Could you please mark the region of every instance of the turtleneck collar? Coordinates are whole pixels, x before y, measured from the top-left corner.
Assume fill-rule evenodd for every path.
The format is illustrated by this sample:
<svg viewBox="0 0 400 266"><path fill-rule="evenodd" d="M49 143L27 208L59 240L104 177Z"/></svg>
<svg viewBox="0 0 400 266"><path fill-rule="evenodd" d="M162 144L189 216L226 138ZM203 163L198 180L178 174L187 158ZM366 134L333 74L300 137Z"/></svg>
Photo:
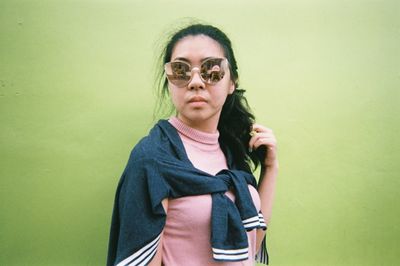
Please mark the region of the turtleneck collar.
<svg viewBox="0 0 400 266"><path fill-rule="evenodd" d="M198 130L191 127L182 122L181 120L174 116L173 116L168 120L178 131L178 132L187 137L195 141L206 144L212 145L219 144L218 140L219 136L219 130L215 133L209 133Z"/></svg>

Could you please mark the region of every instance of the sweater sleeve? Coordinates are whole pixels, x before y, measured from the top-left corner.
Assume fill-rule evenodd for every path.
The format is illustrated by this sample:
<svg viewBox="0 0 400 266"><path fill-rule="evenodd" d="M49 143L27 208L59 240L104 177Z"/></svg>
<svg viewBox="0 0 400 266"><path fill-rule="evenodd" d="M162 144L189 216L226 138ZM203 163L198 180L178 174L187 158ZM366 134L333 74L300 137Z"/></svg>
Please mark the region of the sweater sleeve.
<svg viewBox="0 0 400 266"><path fill-rule="evenodd" d="M162 231L165 225L166 215L161 203L162 199L168 197L168 188L158 173L155 163L151 160L144 159L136 160L132 154L118 185L115 197L110 234L107 263L108 266L115 265L147 265L156 253Z"/></svg>

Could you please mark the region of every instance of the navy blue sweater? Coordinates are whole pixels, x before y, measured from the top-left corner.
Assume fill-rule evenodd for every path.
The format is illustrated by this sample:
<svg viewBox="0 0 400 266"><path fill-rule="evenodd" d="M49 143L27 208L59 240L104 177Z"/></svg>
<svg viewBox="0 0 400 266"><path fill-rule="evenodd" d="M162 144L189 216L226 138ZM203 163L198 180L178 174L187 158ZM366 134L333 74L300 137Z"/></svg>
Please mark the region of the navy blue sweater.
<svg viewBox="0 0 400 266"><path fill-rule="evenodd" d="M211 227L211 244L215 260L234 261L249 259L243 254L248 254L248 243L246 231L258 228L267 229L261 213L258 213L253 203L247 184L256 186L256 180L251 173L236 169L228 149L226 153L229 169L222 170L215 175L211 175L194 167L187 156L182 142L175 128L167 120L160 120L152 129L149 134L140 141L132 151L126 167L119 182L116 193L111 225L107 265L147 265L155 255L166 220L166 214L161 203L164 198L177 198L192 195L211 194L212 198ZM268 255L266 251L264 238L262 249L256 260L268 264ZM235 202L231 201L224 193L232 188L235 193Z"/></svg>

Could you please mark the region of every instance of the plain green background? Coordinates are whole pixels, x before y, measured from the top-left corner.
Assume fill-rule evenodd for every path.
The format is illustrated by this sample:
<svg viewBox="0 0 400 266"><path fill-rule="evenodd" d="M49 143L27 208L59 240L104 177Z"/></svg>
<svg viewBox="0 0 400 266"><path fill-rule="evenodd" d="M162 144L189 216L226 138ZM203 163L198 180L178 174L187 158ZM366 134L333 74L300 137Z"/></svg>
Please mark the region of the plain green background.
<svg viewBox="0 0 400 266"><path fill-rule="evenodd" d="M273 129L278 139L280 167L273 216L268 233L268 243L272 266L291 265L399 265L400 213L399 199L400 105L400 1L325 0L260 1L18 1L2 0L0 7L0 265L105 265L110 221L116 185L127 161L131 149L153 124L155 59L166 33L190 17L212 23L224 30L232 40L238 61L241 85L247 91L247 95L258 122Z"/></svg>

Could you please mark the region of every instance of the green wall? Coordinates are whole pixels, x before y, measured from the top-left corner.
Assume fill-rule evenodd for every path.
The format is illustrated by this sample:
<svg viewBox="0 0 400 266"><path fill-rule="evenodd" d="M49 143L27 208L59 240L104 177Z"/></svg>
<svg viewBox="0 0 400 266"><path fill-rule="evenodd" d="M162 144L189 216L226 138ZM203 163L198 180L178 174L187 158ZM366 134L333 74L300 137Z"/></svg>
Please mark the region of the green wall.
<svg viewBox="0 0 400 266"><path fill-rule="evenodd" d="M132 147L151 128L154 97L152 88L155 57L165 33L185 17L194 17L220 26L232 39L237 56L242 85L259 122L273 128L279 143L280 170L273 216L268 233L271 265L399 265L400 213L399 199L400 105L400 5L398 1L319 1L313 0L231 1L18 1L2 0L0 6L0 265L105 265L110 219L115 189Z"/></svg>

